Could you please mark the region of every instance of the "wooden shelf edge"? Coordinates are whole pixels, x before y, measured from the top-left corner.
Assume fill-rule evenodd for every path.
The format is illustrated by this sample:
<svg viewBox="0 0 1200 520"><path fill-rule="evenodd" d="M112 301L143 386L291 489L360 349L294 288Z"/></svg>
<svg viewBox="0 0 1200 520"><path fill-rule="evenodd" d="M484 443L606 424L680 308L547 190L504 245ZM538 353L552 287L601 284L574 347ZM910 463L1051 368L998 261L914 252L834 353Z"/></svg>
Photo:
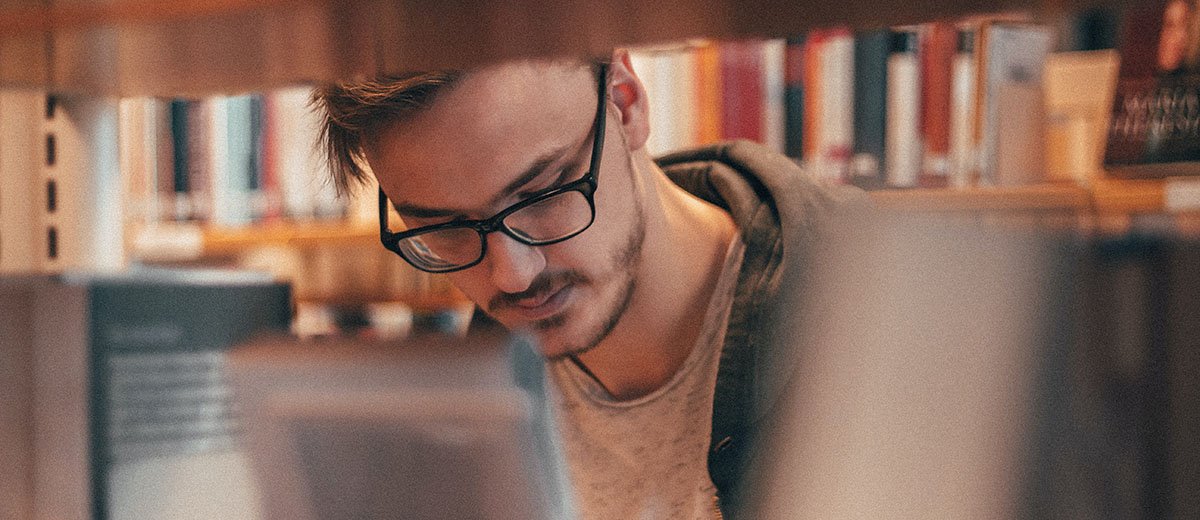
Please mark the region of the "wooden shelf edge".
<svg viewBox="0 0 1200 520"><path fill-rule="evenodd" d="M894 210L936 212L977 211L1069 210L1085 210L1090 206L1091 200L1088 190L1075 184L1040 184L1027 186L1005 187L981 187L961 189L890 189L870 192L870 196L879 208Z"/></svg>

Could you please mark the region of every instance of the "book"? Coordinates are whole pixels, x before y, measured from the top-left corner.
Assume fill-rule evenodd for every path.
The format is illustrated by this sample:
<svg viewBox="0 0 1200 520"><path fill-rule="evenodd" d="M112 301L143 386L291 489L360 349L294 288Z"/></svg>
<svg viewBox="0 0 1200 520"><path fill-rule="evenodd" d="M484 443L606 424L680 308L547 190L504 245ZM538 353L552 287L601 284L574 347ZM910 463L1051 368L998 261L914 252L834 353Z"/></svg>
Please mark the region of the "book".
<svg viewBox="0 0 1200 520"><path fill-rule="evenodd" d="M719 43L711 40L705 40L697 43L695 48L696 58L696 79L697 143L701 145L711 144L721 140L723 114L722 87L720 80L720 58Z"/></svg>
<svg viewBox="0 0 1200 520"><path fill-rule="evenodd" d="M1200 7L1192 0L1155 0L1130 7L1126 13L1119 41L1121 61L1105 155L1105 164L1112 176L1120 178L1153 178L1171 175L1200 175L1200 41Z"/></svg>
<svg viewBox="0 0 1200 520"><path fill-rule="evenodd" d="M336 338L312 341L272 337L257 339L238 348L231 356L231 374L237 401L244 413L246 447L262 490L264 519L295 520L381 518L439 519L444 518L567 519L575 517L568 479L544 382L544 362L529 340L492 331L462 337L430 333L391 342Z"/></svg>
<svg viewBox="0 0 1200 520"><path fill-rule="evenodd" d="M819 115L820 119L815 170L825 181L833 183L845 183L848 179L849 163L853 146L854 126L854 40L849 28L833 28L827 30L819 55L821 75Z"/></svg>
<svg viewBox="0 0 1200 520"><path fill-rule="evenodd" d="M762 108L763 112L762 144L774 151L781 154L785 153L786 143L785 73L787 42L783 39L768 39L761 42L763 70Z"/></svg>
<svg viewBox="0 0 1200 520"><path fill-rule="evenodd" d="M922 81L921 110L921 123L924 151L922 168L918 183L923 187L938 188L949 186L950 174L950 128L953 70L953 63L958 45L958 32L952 23L943 21L924 24L920 55Z"/></svg>
<svg viewBox="0 0 1200 520"><path fill-rule="evenodd" d="M120 275L71 275L0 280L0 356L4 357L3 385L22 401L3 406L4 420L17 419L15 436L24 441L6 445L6 459L12 456L21 469L4 471L5 487L21 488L21 498L38 518L92 518L97 520L139 518L256 518L258 503L238 441L238 422L226 381L225 356L230 346L262 331L286 332L291 316L290 287L260 274L227 272L138 270Z"/></svg>
<svg viewBox="0 0 1200 520"><path fill-rule="evenodd" d="M127 263L124 241L124 210L120 161L118 99L79 95L54 96L54 110L48 110L44 124L47 158L42 170L46 196L40 200L45 204L45 246L42 272L57 273L70 271L112 272L122 270Z"/></svg>
<svg viewBox="0 0 1200 520"><path fill-rule="evenodd" d="M978 156L976 143L974 137L975 111L977 107L976 70L975 44L977 32L973 27L963 27L958 30L956 51L952 63L951 94L951 115L949 123L949 136L951 167L950 184L956 188L964 188L975 184L978 176Z"/></svg>
<svg viewBox="0 0 1200 520"><path fill-rule="evenodd" d="M854 127L854 148L851 163L851 183L865 189L881 188L885 182L884 173L886 169L885 157L887 118L887 83L888 57L890 53L892 33L888 28L859 32L855 37Z"/></svg>
<svg viewBox="0 0 1200 520"><path fill-rule="evenodd" d="M764 109L763 104L765 87L763 79L765 66L762 53L762 42L758 40L741 40L720 42L720 76L722 87L722 140L746 139L762 143L764 138Z"/></svg>
<svg viewBox="0 0 1200 520"><path fill-rule="evenodd" d="M797 161L804 159L804 120L805 98L805 40L803 36L796 36L787 40L785 52L785 140L785 155Z"/></svg>
<svg viewBox="0 0 1200 520"><path fill-rule="evenodd" d="M649 153L654 156L697 145L698 138L698 96L696 75L699 71L696 51L687 45L633 49L630 53L631 62L648 95L650 132L646 146Z"/></svg>
<svg viewBox="0 0 1200 520"><path fill-rule="evenodd" d="M887 121L885 150L886 178L888 186L906 188L917 186L922 162L922 148L920 135L920 115L921 89L920 66L918 55L919 45L919 33L910 29L899 29L892 34L890 53L887 65Z"/></svg>
<svg viewBox="0 0 1200 520"><path fill-rule="evenodd" d="M328 165L318 146L320 131L320 118L308 102L313 88L306 86L295 86L271 90L265 94L268 104L265 143L269 160L265 160L268 198L277 183L282 203L282 214L298 221L342 216L346 210L344 202L337 199Z"/></svg>
<svg viewBox="0 0 1200 520"><path fill-rule="evenodd" d="M1043 76L1045 63L1054 43L1054 34L1048 27L1024 23L988 22L983 24L979 41L975 136L980 156L980 184L998 186L1020 185L1040 182L1044 177L1044 111Z"/></svg>

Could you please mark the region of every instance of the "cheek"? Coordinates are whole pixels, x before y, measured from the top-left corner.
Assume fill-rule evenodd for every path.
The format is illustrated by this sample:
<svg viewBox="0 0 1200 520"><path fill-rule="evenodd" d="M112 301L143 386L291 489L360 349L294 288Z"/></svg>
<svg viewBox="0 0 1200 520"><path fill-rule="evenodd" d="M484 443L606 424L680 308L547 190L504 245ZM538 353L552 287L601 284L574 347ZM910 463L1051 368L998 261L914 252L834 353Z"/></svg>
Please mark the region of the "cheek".
<svg viewBox="0 0 1200 520"><path fill-rule="evenodd" d="M495 288L492 286L485 266L478 265L467 270L454 272L447 275L453 285L474 302L484 307L496 292Z"/></svg>

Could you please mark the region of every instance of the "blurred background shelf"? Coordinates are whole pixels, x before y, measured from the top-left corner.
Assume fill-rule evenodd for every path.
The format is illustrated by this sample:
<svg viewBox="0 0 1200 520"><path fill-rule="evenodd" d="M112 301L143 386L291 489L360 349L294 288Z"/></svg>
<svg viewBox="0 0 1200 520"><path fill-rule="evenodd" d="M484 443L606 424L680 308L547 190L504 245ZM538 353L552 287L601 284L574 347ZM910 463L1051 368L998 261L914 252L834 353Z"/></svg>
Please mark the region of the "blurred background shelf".
<svg viewBox="0 0 1200 520"><path fill-rule="evenodd" d="M936 212L987 211L1036 211L1051 210L1084 211L1090 207L1090 197L1087 189L1074 184L1043 184L1038 185L1011 187L981 187L961 189L946 188L935 189L882 190L869 193L876 206L885 209Z"/></svg>
<svg viewBox="0 0 1200 520"><path fill-rule="evenodd" d="M785 37L815 26L843 25L862 28L907 24L972 13L1020 10L1059 12L1099 5L1120 5L1117 0L875 0L868 2L802 2L782 0L615 0L599 2L579 0L480 0L461 2L430 0L90 0L72 1L12 0L0 6L0 85L48 88L55 91L132 95L188 95L239 92L288 84L350 78L381 72L468 67L514 57L603 54L613 47L695 38Z"/></svg>

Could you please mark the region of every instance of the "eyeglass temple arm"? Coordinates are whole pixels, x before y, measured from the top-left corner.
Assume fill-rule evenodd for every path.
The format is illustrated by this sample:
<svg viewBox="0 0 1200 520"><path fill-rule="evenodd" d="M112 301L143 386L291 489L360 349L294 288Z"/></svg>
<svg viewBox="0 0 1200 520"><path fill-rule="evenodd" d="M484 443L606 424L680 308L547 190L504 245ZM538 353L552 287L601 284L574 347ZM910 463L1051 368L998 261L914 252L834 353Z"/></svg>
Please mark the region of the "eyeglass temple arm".
<svg viewBox="0 0 1200 520"><path fill-rule="evenodd" d="M608 64L602 64L599 68L600 82L599 80L598 103L596 121L597 121L595 130L597 134L592 151L591 164L595 165L602 154L606 127L607 76ZM597 176L598 172L593 171L591 174L593 178Z"/></svg>
<svg viewBox="0 0 1200 520"><path fill-rule="evenodd" d="M388 207L387 209L388 199L381 187L378 190L378 198L379 202L378 206L380 227L380 236L381 240L386 240L390 234L387 223L388 221Z"/></svg>

